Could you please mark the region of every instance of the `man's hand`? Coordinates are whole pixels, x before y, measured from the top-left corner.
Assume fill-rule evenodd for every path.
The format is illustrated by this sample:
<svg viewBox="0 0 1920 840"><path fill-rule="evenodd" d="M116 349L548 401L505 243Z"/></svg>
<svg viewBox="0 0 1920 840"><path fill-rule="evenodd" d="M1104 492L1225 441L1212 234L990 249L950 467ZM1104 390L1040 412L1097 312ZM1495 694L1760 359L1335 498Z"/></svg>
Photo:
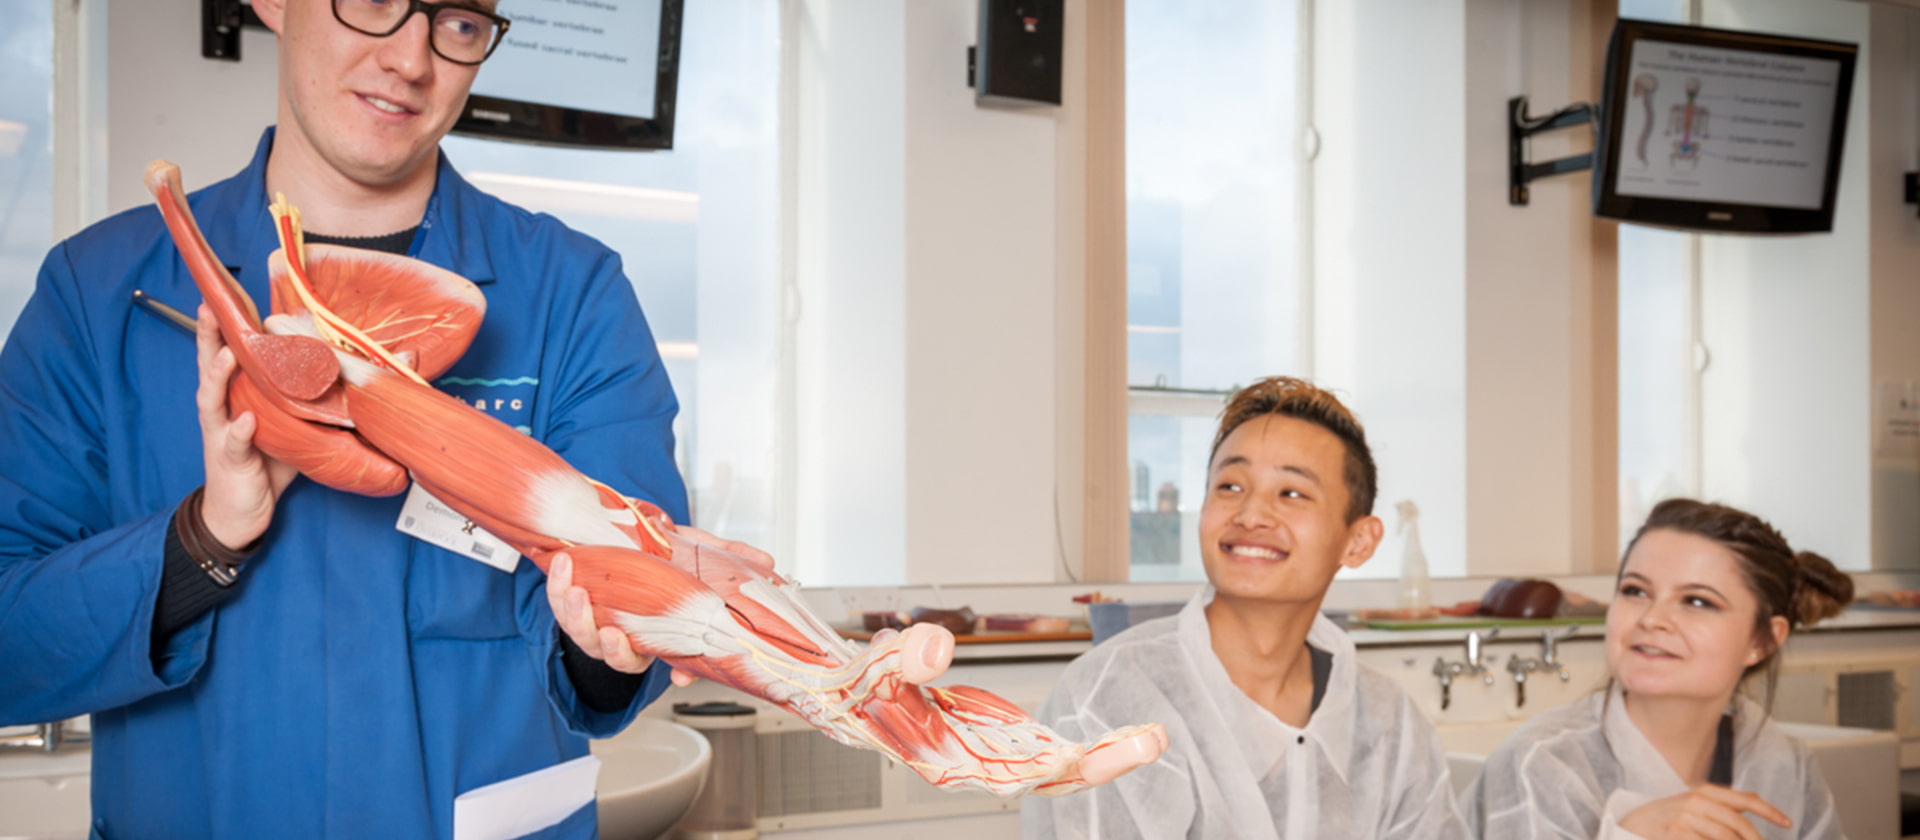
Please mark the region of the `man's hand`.
<svg viewBox="0 0 1920 840"><path fill-rule="evenodd" d="M197 342L199 381L196 399L202 433L206 482L200 511L210 533L224 546L237 552L257 540L269 527L278 497L296 474L294 468L269 457L253 446L252 440L259 421L250 410L235 418L229 415L228 388L237 366L232 350L225 345L211 310L203 303L198 310Z"/></svg>
<svg viewBox="0 0 1920 840"><path fill-rule="evenodd" d="M1792 822L1784 813L1754 793L1734 790L1717 785L1703 784L1686 793L1654 801L1632 812L1620 821L1621 827L1650 840L1666 840L1670 838L1710 838L1714 840L1763 840L1758 831L1743 813L1752 813L1783 828L1792 828Z"/></svg>
<svg viewBox="0 0 1920 840"><path fill-rule="evenodd" d="M640 654L622 631L613 627L599 627L594 619L592 603L585 588L572 585L572 560L564 550L553 556L548 569L547 594L551 610L559 627L586 654L605 663L616 671L631 674L640 674L653 664L654 657ZM689 685L695 678L676 669L669 677L677 685Z"/></svg>
<svg viewBox="0 0 1920 840"><path fill-rule="evenodd" d="M590 597L585 589L572 584L572 564L570 556L563 551L554 555L548 569L547 593L550 607L558 625L581 650L617 671L632 674L643 673L653 662L655 658L638 653L623 632L614 627L599 627L594 618ZM675 526L674 533L696 543L731 553L772 573L774 564L771 555L746 543L723 539L702 530L688 526ZM690 684L697 678L677 668L669 677L675 685L685 686Z"/></svg>

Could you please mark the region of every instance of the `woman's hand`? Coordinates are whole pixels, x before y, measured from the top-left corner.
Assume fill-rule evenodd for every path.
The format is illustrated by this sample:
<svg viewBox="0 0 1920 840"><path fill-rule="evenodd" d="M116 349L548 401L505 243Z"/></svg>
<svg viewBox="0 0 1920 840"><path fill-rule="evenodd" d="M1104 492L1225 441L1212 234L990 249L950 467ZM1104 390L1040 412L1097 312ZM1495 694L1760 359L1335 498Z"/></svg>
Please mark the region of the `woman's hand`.
<svg viewBox="0 0 1920 840"><path fill-rule="evenodd" d="M1686 793L1654 801L1631 812L1620 821L1621 827L1650 840L1667 840L1671 838L1707 838L1714 840L1762 840L1761 835L1745 814L1750 813L1784 828L1792 828L1792 822L1784 813L1754 793L1734 790L1716 785L1702 784Z"/></svg>

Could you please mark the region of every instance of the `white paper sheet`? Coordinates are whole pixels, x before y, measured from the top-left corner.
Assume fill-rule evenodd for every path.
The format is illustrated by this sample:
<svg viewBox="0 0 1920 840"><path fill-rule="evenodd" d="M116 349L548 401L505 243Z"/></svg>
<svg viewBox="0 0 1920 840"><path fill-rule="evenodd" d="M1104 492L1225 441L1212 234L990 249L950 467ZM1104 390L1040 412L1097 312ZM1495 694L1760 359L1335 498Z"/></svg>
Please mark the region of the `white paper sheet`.
<svg viewBox="0 0 1920 840"><path fill-rule="evenodd" d="M453 840L510 840L556 825L582 807L593 803L601 760L590 754L577 759L465 792L455 798Z"/></svg>

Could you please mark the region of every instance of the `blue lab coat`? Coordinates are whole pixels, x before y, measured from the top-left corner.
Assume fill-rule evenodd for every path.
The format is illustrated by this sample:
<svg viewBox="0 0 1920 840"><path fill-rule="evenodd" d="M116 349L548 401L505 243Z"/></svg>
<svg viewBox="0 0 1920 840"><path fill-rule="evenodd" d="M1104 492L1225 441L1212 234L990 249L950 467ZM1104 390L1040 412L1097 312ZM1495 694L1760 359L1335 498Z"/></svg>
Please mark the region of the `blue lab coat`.
<svg viewBox="0 0 1920 840"><path fill-rule="evenodd" d="M365 499L297 478L279 502L273 524L227 600L152 650L151 636L165 532L175 508L204 478L193 337L129 302L135 288L191 314L201 299L156 210L145 206L107 219L53 248L0 359L0 726L93 714L93 830L103 837L450 837L455 795L586 754L586 738L611 736L665 689L668 668L656 664L631 707L617 714L598 714L581 704L564 669L542 574L524 559L511 575L396 532L403 497ZM686 492L674 464L671 423L678 407L645 319L614 252L554 220L508 205L469 186L444 159L410 255L474 280L488 299L485 321L468 352L436 385L541 440L581 470L686 522ZM268 129L248 169L189 197L211 248L265 311L268 255L276 246L263 178L273 132ZM594 833L589 806L540 836L585 837Z"/></svg>

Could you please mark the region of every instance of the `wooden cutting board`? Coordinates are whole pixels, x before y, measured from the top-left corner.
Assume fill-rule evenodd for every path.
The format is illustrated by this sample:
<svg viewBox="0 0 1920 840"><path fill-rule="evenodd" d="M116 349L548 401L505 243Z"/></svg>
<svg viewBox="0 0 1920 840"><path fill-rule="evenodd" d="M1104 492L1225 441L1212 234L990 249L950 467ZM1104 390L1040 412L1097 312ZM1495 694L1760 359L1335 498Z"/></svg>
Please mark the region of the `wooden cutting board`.
<svg viewBox="0 0 1920 840"><path fill-rule="evenodd" d="M981 633L959 634L954 636L956 644L1008 643L1037 642L1090 641L1092 637L1091 631L1073 631L1054 633L1031 633L1011 631L993 631ZM854 629L838 629L839 634L845 638L858 641L869 641L874 634L869 631Z"/></svg>
<svg viewBox="0 0 1920 840"><path fill-rule="evenodd" d="M1573 624L1586 625L1603 625L1606 619L1604 615L1543 619L1524 619L1469 616L1465 617L1443 616L1431 619L1414 620L1354 621L1352 627L1379 630L1467 630L1492 627L1537 628L1542 629Z"/></svg>

